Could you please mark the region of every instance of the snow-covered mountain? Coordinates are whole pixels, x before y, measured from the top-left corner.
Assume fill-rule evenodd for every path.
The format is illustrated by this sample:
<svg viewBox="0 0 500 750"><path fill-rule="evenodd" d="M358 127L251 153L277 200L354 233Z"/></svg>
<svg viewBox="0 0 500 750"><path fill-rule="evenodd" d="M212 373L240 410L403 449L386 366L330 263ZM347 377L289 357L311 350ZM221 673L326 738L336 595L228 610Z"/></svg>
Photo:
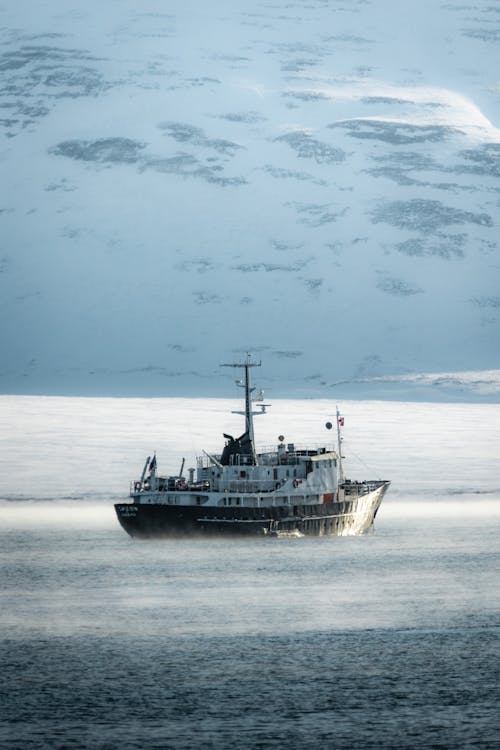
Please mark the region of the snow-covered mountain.
<svg viewBox="0 0 500 750"><path fill-rule="evenodd" d="M216 366L250 351L263 360L261 385L275 387L277 395L397 395L500 398L500 255L498 239L500 195L500 6L490 0L467 2L388 0L221 1L117 0L105 3L56 0L40 5L5 0L0 7L1 87L0 303L2 308L0 391L6 393L205 395L227 392L229 374Z"/></svg>

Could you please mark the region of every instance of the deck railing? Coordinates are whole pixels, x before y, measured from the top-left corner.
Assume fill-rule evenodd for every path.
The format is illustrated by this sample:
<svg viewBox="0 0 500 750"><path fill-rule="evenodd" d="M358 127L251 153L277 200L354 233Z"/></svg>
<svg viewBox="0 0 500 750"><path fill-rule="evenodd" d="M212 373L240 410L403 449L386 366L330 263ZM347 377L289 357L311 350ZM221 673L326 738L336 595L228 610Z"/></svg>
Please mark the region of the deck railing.
<svg viewBox="0 0 500 750"><path fill-rule="evenodd" d="M337 451L332 445L316 444L305 446L290 444L282 449L276 448L276 446L264 446L259 448L257 454L257 460L259 465L268 465L272 466L279 465L296 465L306 458ZM209 455L198 456L197 461L198 468L208 468L215 465L222 457L218 454L213 454ZM243 466L247 466L251 465L252 457L249 455L236 455L231 457L232 460L230 465Z"/></svg>

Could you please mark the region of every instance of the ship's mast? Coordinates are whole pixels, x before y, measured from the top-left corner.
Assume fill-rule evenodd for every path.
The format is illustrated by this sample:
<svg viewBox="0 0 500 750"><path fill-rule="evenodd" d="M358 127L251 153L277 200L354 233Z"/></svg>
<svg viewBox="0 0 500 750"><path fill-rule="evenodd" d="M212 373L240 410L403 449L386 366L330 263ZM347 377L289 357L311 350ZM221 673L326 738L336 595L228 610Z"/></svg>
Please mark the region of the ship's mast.
<svg viewBox="0 0 500 750"><path fill-rule="evenodd" d="M344 479L344 476L342 460L344 457L342 454L342 444L343 440L340 429L344 423L344 418L345 417L341 416L337 405L336 410L336 420L337 434L338 450L339 472L339 483L343 483Z"/></svg>
<svg viewBox="0 0 500 750"><path fill-rule="evenodd" d="M257 464L254 437L253 416L251 394L254 389L250 383L250 367L261 366L261 362L252 362L251 355L247 353L246 361L238 363L223 364L220 366L240 368L244 368L245 374L244 383L237 383L245 389L245 430L248 435L251 446L253 464Z"/></svg>

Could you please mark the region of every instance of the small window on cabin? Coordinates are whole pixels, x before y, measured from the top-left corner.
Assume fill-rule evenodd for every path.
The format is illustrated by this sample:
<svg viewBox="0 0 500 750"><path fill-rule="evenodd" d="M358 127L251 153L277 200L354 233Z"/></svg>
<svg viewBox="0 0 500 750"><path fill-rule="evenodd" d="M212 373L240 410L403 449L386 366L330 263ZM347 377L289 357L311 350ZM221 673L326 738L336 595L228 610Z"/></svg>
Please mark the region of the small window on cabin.
<svg viewBox="0 0 500 750"><path fill-rule="evenodd" d="M245 478L246 476L246 472L245 470L241 470L240 473L240 478Z"/></svg>

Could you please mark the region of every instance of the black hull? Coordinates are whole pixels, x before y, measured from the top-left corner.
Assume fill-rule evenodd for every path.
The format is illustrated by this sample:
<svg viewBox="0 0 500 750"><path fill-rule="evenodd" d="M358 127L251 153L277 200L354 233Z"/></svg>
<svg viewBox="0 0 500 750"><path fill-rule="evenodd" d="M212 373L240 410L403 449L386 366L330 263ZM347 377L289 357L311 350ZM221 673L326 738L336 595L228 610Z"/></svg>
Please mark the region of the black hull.
<svg viewBox="0 0 500 750"><path fill-rule="evenodd" d="M115 508L120 524L131 537L150 538L220 535L229 536L261 536L295 534L311 536L334 536L362 534L370 530L386 488L383 486L372 494L368 503L366 496L356 497L340 502L317 505L302 505L286 507L252 508L229 508L130 503L115 504Z"/></svg>

